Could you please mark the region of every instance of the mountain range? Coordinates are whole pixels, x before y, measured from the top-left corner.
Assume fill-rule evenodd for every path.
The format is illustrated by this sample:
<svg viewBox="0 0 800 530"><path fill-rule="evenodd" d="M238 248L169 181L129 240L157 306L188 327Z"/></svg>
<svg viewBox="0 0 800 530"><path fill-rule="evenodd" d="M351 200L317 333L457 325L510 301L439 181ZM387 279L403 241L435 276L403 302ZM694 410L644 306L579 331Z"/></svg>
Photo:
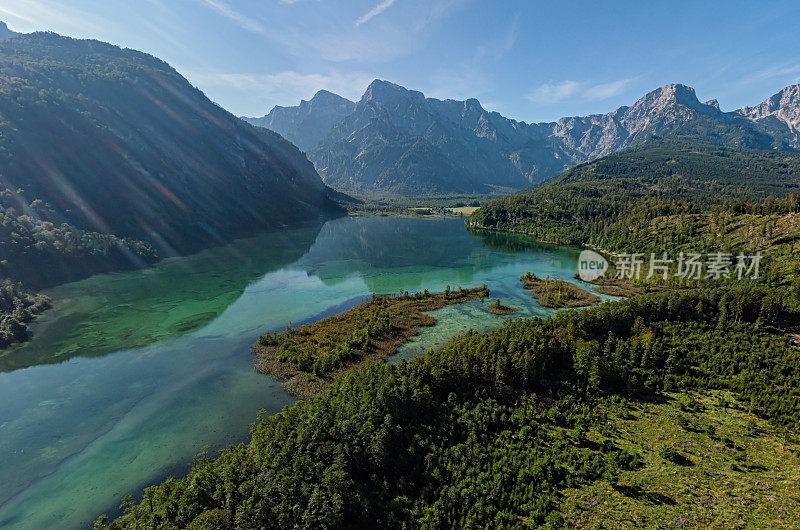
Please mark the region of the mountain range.
<svg viewBox="0 0 800 530"><path fill-rule="evenodd" d="M50 33L32 33L0 41L0 277L8 276L38 287L104 270L197 250L251 234L320 218L333 208L327 188L304 154L278 134L246 123L215 104L166 63L147 54L92 40L77 40Z"/></svg>
<svg viewBox="0 0 800 530"><path fill-rule="evenodd" d="M423 94L383 80L374 80L357 103L323 91L296 107L276 107L262 118L244 118L256 125L264 126L293 141L305 151L326 183L339 191L364 195L395 195L414 196L430 194L484 193L523 188L558 174L571 167L638 144L652 136L667 136L731 147L788 150L800 149L800 85L789 86L759 105L730 112L721 111L716 99L700 103L693 88L680 84L670 84L649 92L630 106L623 106L612 112L581 117L567 117L551 123L524 123L484 109L476 99L461 101L426 98Z"/></svg>

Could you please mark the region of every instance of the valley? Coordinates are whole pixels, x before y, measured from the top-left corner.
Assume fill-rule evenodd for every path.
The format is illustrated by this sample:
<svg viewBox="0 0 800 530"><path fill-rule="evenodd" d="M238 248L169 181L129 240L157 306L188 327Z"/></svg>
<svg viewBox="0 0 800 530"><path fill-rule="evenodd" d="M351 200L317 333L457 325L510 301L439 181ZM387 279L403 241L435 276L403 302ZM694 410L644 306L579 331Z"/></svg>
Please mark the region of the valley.
<svg viewBox="0 0 800 530"><path fill-rule="evenodd" d="M371 293L440 292L448 286L487 284L493 295L518 308L516 313L502 318L486 312L480 300L445 307L431 313L437 322L404 345L388 361L397 362L445 346L454 335L497 327L507 318L549 315L519 285L520 270L531 270L543 275L570 279L577 252L572 248L549 247L497 236L490 240L468 234L461 218L368 218L344 217L319 226L267 234L184 258L171 258L146 269L97 276L46 291L53 299L55 307L33 326L33 339L0 358L0 410L3 452L14 456L0 462L0 527L85 527L101 512L113 514L123 496L170 476L186 474L193 459L207 445L210 457L230 443L244 442L260 408L272 415L294 400L279 381L254 371L255 360L249 345L266 330L283 330L288 321L298 327L350 309Z"/></svg>
<svg viewBox="0 0 800 530"><path fill-rule="evenodd" d="M479 3L438 0L315 2L62 2L9 0L0 23L0 528L8 529L495 528L793 528L800 525L800 83L792 21L800 12L792 3L685 5Z"/></svg>
<svg viewBox="0 0 800 530"><path fill-rule="evenodd" d="M796 191L795 154L723 148L679 140L651 140L638 147L574 169L527 192L487 202L465 222L489 249L524 249L538 239L589 245L612 252L642 252L663 248L763 252L766 257L763 272L751 281L722 280L606 281L576 286L569 275L554 276L526 271L517 287L533 289L540 307L583 306L608 297L600 293L628 294L631 298L558 313L549 319L510 319L495 330L482 333L471 330L406 363L372 363L339 376L317 399L298 403L261 423L246 448L229 448L220 457L197 466L186 478L146 491L143 501L109 524L111 528L153 524L166 512L186 514L169 518L173 525L197 524L201 521L273 521L274 514L298 503L312 508L320 497L329 503L286 519L282 526L312 520L392 523L412 518L436 526L486 525L558 527L616 521L623 526L674 520L681 524L724 526L746 519L753 524L792 520L792 490L782 478L795 469L798 376L792 367L800 353L784 330L787 323L798 322ZM204 503L186 503L198 493L186 485L200 483L247 491L247 501L232 503L228 495L203 488ZM289 468L308 489L286 489L276 477ZM285 440L320 439L321 443L285 449ZM251 465L256 472L232 478L230 468ZM774 504L751 510L764 491ZM677 477L668 483L655 478L665 472ZM449 492L468 497L472 502L454 501ZM309 460L326 462L322 467L307 467ZM338 472L333 484L324 474Z"/></svg>

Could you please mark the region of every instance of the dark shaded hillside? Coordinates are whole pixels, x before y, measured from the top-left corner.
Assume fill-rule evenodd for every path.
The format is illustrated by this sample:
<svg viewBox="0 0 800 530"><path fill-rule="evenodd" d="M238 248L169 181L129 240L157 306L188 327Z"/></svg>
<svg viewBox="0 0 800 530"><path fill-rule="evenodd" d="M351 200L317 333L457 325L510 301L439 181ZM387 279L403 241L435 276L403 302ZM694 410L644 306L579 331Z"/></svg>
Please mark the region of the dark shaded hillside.
<svg viewBox="0 0 800 530"><path fill-rule="evenodd" d="M46 220L57 226L67 222L71 229L144 241L162 256L193 251L243 236L320 216L330 206L325 187L310 162L297 148L270 131L252 127L214 104L165 63L146 54L95 41L76 40L49 33L36 33L0 42L0 187L6 188L5 206L39 219L33 204L43 204L51 214ZM11 244L13 253L2 256L10 262L25 263L30 249Z"/></svg>
<svg viewBox="0 0 800 530"><path fill-rule="evenodd" d="M133 240L96 232L80 230L66 223L57 224L29 215L21 214L14 208L7 208L2 205L3 191L0 191L0 278L6 277L24 280L28 287L36 289L86 277L96 273L147 265L157 260L159 256L151 244L138 240Z"/></svg>

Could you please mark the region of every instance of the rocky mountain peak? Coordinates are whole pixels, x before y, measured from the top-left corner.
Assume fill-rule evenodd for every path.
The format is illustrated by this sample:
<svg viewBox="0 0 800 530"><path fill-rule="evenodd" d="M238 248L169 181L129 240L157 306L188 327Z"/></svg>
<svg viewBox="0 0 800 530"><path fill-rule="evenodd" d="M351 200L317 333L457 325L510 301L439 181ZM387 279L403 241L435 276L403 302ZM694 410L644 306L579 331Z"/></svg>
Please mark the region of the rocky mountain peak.
<svg viewBox="0 0 800 530"><path fill-rule="evenodd" d="M254 125L264 127L277 132L296 145L303 151L307 151L316 146L330 129L354 110L356 103L326 90L319 90L309 101L302 100L298 106L289 107L275 106L266 116L255 118L242 118Z"/></svg>
<svg viewBox="0 0 800 530"><path fill-rule="evenodd" d="M321 89L312 97L311 102L328 103L341 103L349 100L327 90Z"/></svg>
<svg viewBox="0 0 800 530"><path fill-rule="evenodd" d="M337 105L310 105L312 112L302 118L283 119L276 113L266 126L282 134L305 150L327 184L342 190L354 192L413 194L425 192L448 193L478 193L495 186L518 188L554 175L570 167L640 143L653 136L666 137L672 135L700 142L749 148L800 150L800 85L788 87L758 106L735 112L722 112L716 99L700 102L693 87L678 83L667 84L646 94L632 105L620 107L610 113L562 118L556 123L522 123L485 110L476 98L463 100L427 98L421 93L384 80L377 79L371 83L358 103L348 102L353 108L322 113L321 108L334 109ZM322 91L311 100L335 100L337 96ZM284 113L304 106L287 108Z"/></svg>
<svg viewBox="0 0 800 530"><path fill-rule="evenodd" d="M755 107L744 107L736 113L764 126L775 137L780 138L779 146L783 145L793 149L800 149L800 85L796 84L786 87Z"/></svg>
<svg viewBox="0 0 800 530"><path fill-rule="evenodd" d="M755 107L746 107L742 109L744 114L751 115L756 118L782 110L787 110L800 107L800 84L796 85L791 85L783 89Z"/></svg>
<svg viewBox="0 0 800 530"><path fill-rule="evenodd" d="M650 92L641 98L633 107L645 106L650 107L662 108L678 104L691 108L700 108L702 105L698 99L694 89L686 85L671 83Z"/></svg>
<svg viewBox="0 0 800 530"><path fill-rule="evenodd" d="M298 110L301 114L308 114L316 111L320 111L326 114L332 111L332 109L341 109L339 112L345 115L351 111L355 104L349 100L331 92L323 89L318 91L309 101L301 100ZM283 109L293 109L293 107L275 107Z"/></svg>
<svg viewBox="0 0 800 530"><path fill-rule="evenodd" d="M372 101L383 102L394 102L405 99L415 101L419 103L424 102L425 98L421 92L407 89L399 85L383 80L375 79L368 87L362 97L362 102L368 102Z"/></svg>
<svg viewBox="0 0 800 530"><path fill-rule="evenodd" d="M482 112L484 110L480 103L476 98L470 98L464 101L464 106L465 110L477 111Z"/></svg>

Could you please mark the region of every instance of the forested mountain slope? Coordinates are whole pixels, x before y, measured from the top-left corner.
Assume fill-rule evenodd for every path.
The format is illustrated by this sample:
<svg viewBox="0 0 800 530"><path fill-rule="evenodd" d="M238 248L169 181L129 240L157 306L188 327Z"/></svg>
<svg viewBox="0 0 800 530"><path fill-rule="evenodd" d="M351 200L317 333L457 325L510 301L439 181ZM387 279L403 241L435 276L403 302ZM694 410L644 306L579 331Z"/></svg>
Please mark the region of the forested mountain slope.
<svg viewBox="0 0 800 530"><path fill-rule="evenodd" d="M527 233L542 241L569 244L590 244L614 251L643 252L669 249L676 252L686 245L701 246L697 250L727 248L743 244L762 247L796 230L795 216L800 212L800 154L780 151L742 150L687 142L682 140L652 139L641 145L574 168L523 193L508 196L489 202L471 216L468 222L471 227L519 231Z"/></svg>
<svg viewBox="0 0 800 530"><path fill-rule="evenodd" d="M139 265L158 257L190 252L237 237L318 218L331 206L321 179L303 153L275 133L249 125L210 101L166 63L146 54L95 41L70 39L50 33L34 33L0 41L0 215L4 219L0 232L0 273L36 286L48 285L99 270Z"/></svg>

